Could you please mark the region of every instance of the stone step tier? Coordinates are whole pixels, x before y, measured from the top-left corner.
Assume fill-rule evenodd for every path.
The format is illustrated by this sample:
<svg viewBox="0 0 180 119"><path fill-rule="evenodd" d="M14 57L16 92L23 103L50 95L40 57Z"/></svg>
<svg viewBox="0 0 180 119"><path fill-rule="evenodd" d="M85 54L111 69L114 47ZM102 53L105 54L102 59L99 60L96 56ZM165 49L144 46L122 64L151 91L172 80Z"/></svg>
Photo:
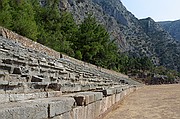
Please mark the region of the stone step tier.
<svg viewBox="0 0 180 119"><path fill-rule="evenodd" d="M32 41L8 30L0 27L0 119L97 119L101 117L113 108L117 106L124 97L138 88L139 83L131 79L127 76L117 72L101 68L91 64L77 60L75 59L57 52L38 43Z"/></svg>
<svg viewBox="0 0 180 119"><path fill-rule="evenodd" d="M132 92L133 92L138 88L135 86L130 86L126 85L128 86L120 86L112 87L108 89L100 90L92 92L93 91L87 92L80 92L76 93L64 94L63 95L59 92L52 92L48 94L39 93L25 94L13 94L15 95L10 94L8 97L11 102L7 103L7 102L0 104L0 118L3 119L96 119L101 118L103 113L106 113L116 107L123 99L126 96ZM0 96L1 100L5 100L1 98L5 98L2 93Z"/></svg>
<svg viewBox="0 0 180 119"><path fill-rule="evenodd" d="M107 88L115 85L124 84L131 82L131 80L124 77L120 77L116 75L109 73L101 71L101 68L97 68L85 66L81 63L75 62L70 59L61 57L57 58L52 57L44 53L39 52L35 50L22 46L21 43L18 43L11 40L0 37L0 94L19 93L44 92L42 91L61 91L64 93L66 93L95 90L99 88Z"/></svg>

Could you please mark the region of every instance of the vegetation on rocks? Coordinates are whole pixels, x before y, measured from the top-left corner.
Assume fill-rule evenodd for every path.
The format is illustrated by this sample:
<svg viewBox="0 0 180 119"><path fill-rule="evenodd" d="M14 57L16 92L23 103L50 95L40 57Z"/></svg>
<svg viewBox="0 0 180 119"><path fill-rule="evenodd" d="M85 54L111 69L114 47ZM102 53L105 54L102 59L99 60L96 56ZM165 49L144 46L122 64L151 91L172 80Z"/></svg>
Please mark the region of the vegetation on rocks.
<svg viewBox="0 0 180 119"><path fill-rule="evenodd" d="M154 78L154 74L164 75L168 76L165 82L173 83L175 79L179 74L177 72L161 68L162 67L155 67L152 62L148 57L129 57L128 55L120 53L116 44L114 40L110 39L110 35L107 31L104 26L98 23L93 15L89 14L83 21L81 24L77 24L70 13L65 11L60 11L58 7L58 0L48 0L46 4L42 6L40 5L38 0L0 0L0 25L16 32L31 39L49 47L59 52L61 52L81 60L106 68L121 72L133 76L148 73L148 74L143 81L150 83Z"/></svg>

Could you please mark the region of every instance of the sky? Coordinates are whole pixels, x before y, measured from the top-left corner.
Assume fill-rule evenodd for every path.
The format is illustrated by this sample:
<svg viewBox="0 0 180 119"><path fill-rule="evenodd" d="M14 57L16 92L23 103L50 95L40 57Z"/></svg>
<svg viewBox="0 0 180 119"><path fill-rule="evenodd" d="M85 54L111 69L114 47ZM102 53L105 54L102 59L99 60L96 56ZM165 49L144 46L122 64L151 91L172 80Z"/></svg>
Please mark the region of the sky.
<svg viewBox="0 0 180 119"><path fill-rule="evenodd" d="M180 19L180 0L121 0L121 1L130 12L134 14L137 18L141 19L142 18L150 17L154 19L156 21L171 21Z"/></svg>

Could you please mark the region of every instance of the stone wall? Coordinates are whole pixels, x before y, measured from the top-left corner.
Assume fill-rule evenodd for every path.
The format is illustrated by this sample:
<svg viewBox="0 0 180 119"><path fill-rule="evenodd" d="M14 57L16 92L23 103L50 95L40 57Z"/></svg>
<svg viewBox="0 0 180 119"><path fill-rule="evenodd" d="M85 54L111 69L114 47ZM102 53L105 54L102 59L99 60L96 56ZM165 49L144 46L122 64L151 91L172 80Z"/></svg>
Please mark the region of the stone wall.
<svg viewBox="0 0 180 119"><path fill-rule="evenodd" d="M128 76L112 71L84 62L75 59L57 52L38 43L32 41L15 33L4 28L0 27L0 108L0 118L5 119L22 119L26 118L31 119L51 118L70 119L92 119L97 118L110 109L114 104L118 102L127 94L135 90L138 83L128 78Z"/></svg>

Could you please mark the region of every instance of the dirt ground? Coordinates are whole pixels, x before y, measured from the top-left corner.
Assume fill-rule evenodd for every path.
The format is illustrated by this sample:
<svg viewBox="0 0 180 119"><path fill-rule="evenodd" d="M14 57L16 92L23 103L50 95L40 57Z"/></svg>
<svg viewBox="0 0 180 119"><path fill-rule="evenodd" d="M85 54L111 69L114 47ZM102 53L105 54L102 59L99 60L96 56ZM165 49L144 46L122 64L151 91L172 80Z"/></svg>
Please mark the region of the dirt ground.
<svg viewBox="0 0 180 119"><path fill-rule="evenodd" d="M150 86L146 86L138 90L130 95L122 102L117 109L109 113L104 119L180 119L180 84L176 84L178 85L166 85Z"/></svg>

